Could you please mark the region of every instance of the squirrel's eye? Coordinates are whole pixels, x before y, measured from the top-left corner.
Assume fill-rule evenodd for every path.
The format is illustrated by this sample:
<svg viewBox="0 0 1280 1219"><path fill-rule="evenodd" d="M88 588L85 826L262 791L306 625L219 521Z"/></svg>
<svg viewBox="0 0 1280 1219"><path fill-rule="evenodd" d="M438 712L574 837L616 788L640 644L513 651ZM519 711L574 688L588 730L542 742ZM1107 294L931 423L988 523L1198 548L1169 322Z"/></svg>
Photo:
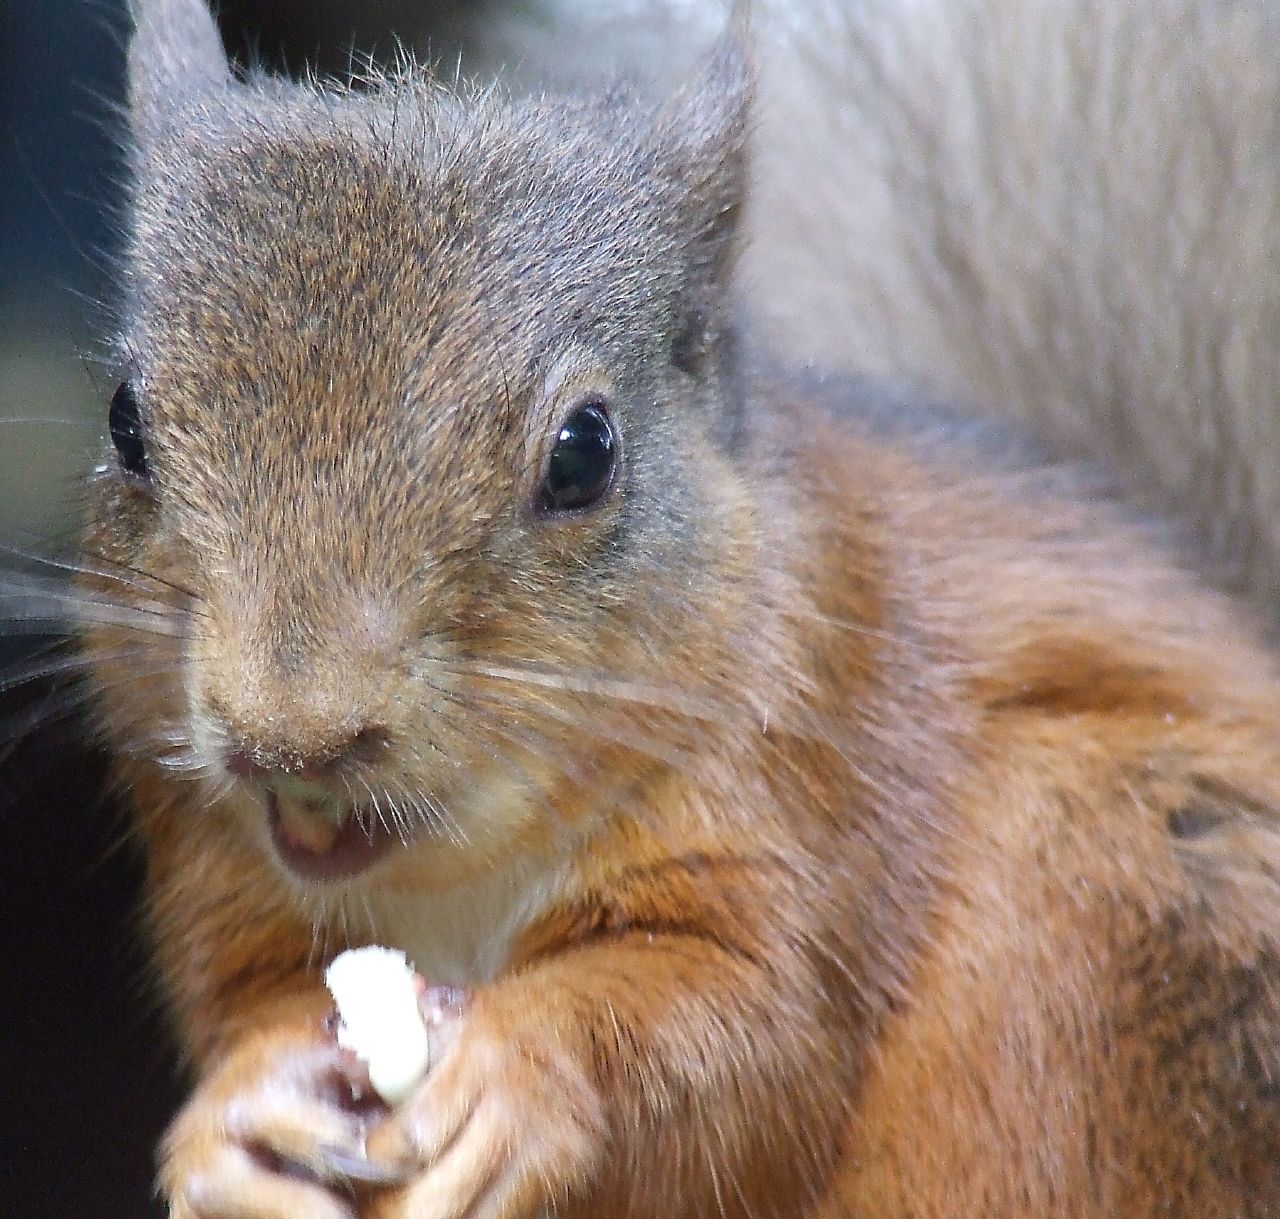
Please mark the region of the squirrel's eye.
<svg viewBox="0 0 1280 1219"><path fill-rule="evenodd" d="M109 431L123 471L133 479L140 482L149 481L150 471L145 448L143 426L138 402L131 383L125 380L117 389L112 397L109 415Z"/></svg>
<svg viewBox="0 0 1280 1219"><path fill-rule="evenodd" d="M588 507L602 498L612 484L618 449L617 438L603 402L598 399L591 399L579 405L564 421L555 437L540 494L540 507L546 512L565 512Z"/></svg>

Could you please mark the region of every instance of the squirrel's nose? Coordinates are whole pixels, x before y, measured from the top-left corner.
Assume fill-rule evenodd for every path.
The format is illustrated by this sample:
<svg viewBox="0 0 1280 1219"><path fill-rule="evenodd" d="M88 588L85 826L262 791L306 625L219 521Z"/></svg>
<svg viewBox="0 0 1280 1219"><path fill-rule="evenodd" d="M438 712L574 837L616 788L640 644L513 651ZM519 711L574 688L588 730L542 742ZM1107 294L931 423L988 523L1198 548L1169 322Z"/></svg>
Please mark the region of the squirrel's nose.
<svg viewBox="0 0 1280 1219"><path fill-rule="evenodd" d="M372 764L389 744L389 733L381 725L366 725L340 740L326 743L323 748L301 749L255 741L243 734L233 734L231 744L224 757L224 764L229 772L239 777L262 780L281 774L306 781L319 781L330 777L352 764Z"/></svg>

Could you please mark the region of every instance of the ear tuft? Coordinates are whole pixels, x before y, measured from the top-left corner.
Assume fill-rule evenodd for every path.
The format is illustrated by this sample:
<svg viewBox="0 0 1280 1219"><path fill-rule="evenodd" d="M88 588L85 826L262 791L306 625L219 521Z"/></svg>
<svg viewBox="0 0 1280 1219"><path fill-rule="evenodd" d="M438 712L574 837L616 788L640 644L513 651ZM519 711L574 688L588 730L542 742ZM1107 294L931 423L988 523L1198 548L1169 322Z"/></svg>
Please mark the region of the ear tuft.
<svg viewBox="0 0 1280 1219"><path fill-rule="evenodd" d="M678 184L687 188L692 207L704 204L720 208L740 206L744 183L749 108L752 94L753 74L746 48L746 20L738 9L727 31L717 40L690 81L661 109L658 122L659 139L666 151Z"/></svg>
<svg viewBox="0 0 1280 1219"><path fill-rule="evenodd" d="M747 32L743 6L737 5L728 30L718 40L691 81L662 108L656 124L665 176L674 188L673 208L684 224L688 239L688 279L683 317L674 355L676 364L694 373L705 369L718 350L727 284L745 192L750 105L754 75L746 49Z"/></svg>
<svg viewBox="0 0 1280 1219"><path fill-rule="evenodd" d="M130 47L128 68L130 105L135 129L145 131L162 125L175 100L227 86L230 80L230 68L218 30L204 0L130 0L136 30Z"/></svg>

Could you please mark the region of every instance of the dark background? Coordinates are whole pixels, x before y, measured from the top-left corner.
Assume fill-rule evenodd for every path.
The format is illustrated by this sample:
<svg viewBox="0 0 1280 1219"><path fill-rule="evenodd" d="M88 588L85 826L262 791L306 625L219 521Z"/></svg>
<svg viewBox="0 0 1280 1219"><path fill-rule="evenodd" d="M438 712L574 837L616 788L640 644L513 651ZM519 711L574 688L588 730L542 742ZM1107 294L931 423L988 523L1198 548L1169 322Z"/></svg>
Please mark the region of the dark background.
<svg viewBox="0 0 1280 1219"><path fill-rule="evenodd" d="M80 483L98 451L114 379L101 361L116 305L110 263L118 244L111 213L121 202L118 125L110 106L121 98L124 52L123 0L0 0L0 545L0 920L0 1219L134 1219L163 1213L150 1196L155 1144L183 1089L173 1049L151 995L145 952L133 924L140 870L119 809L104 793L103 759L89 747L83 724L66 714L78 691L68 681L16 683L51 641L4 620L13 570L32 566L15 554L69 554L75 537ZM419 47L431 31L433 51L454 54L463 4L361 0L295 3L224 0L219 19L232 52L295 68L307 62L341 74L353 48L389 54L393 29Z"/></svg>

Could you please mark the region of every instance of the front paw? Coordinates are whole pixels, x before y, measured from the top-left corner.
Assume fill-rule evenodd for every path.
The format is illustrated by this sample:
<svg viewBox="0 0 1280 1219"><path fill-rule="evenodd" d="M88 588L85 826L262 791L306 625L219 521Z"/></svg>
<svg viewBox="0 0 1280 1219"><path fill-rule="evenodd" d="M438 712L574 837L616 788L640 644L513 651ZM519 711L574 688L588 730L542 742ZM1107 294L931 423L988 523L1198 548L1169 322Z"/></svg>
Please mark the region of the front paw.
<svg viewBox="0 0 1280 1219"><path fill-rule="evenodd" d="M425 1080L404 1104L375 1127L368 1136L368 1159L390 1175L401 1172L412 1176L406 1187L376 1194L360 1212L365 1219L513 1219L539 1215L586 1186L598 1165L604 1144L603 1106L596 1088L535 1010L502 1002L499 988L467 998L452 992L427 991L422 1002L432 1038L432 1065Z"/></svg>
<svg viewBox="0 0 1280 1219"><path fill-rule="evenodd" d="M361 1069L316 1019L258 1035L231 1053L200 1087L170 1130L163 1149L160 1184L169 1201L171 1219L354 1219L356 1181L386 1182L389 1178L364 1158L366 1130L384 1110L366 1099Z"/></svg>

